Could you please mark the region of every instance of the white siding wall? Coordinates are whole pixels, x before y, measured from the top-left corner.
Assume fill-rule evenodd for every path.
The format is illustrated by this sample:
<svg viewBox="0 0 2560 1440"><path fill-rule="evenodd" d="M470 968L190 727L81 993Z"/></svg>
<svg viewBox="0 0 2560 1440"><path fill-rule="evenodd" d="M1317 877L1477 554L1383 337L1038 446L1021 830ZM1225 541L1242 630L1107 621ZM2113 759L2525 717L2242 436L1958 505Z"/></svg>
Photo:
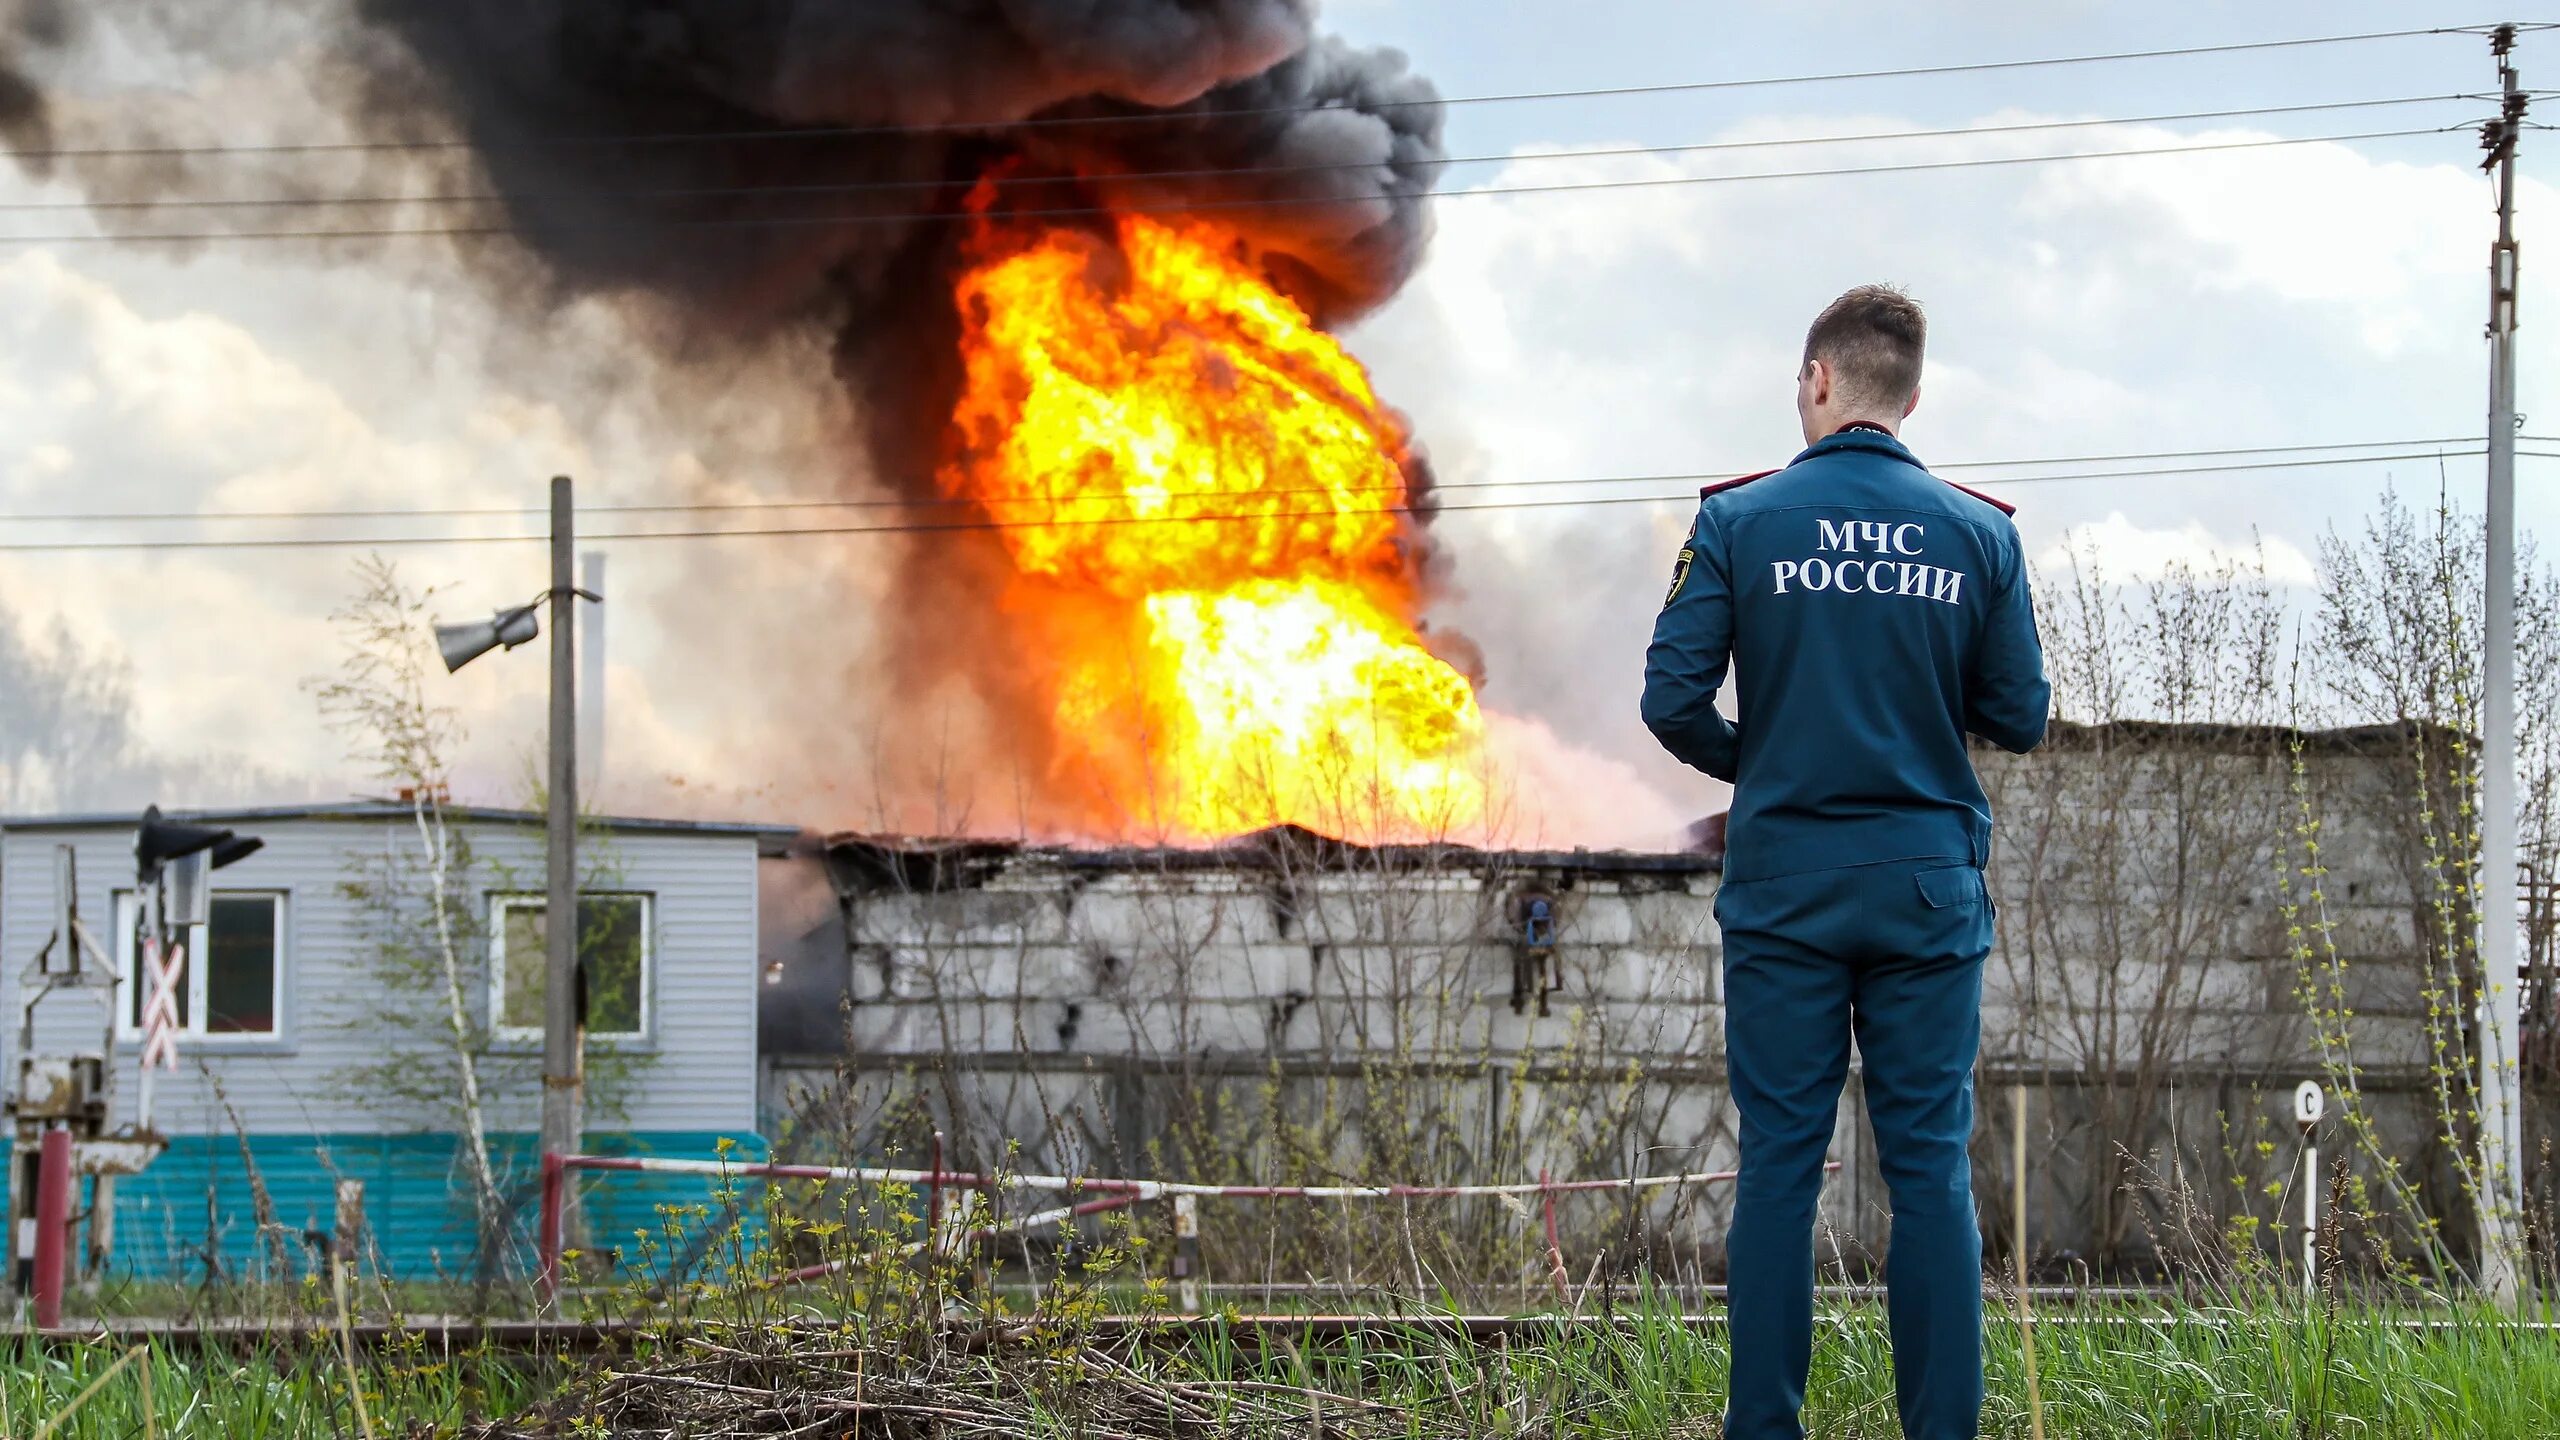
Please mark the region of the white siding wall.
<svg viewBox="0 0 2560 1440"><path fill-rule="evenodd" d="M277 1037L214 1037L182 1042L180 1071L157 1077L156 1122L168 1134L219 1134L233 1129L215 1084L251 1133L323 1133L442 1128L369 1108L347 1092L347 1072L397 1052L380 1014L380 990L363 936L363 905L341 892L353 856L416 843L407 825L375 819L309 818L241 823L266 841L264 850L218 873L216 888L286 891L283 1001ZM593 886L654 894L649 1037L631 1061L619 1129L746 1133L756 1118L757 844L750 834L623 832L584 841ZM77 847L82 920L112 954L112 892L131 888L133 830L37 828L0 835L0 1070L14 1080L25 972L53 925L55 846ZM470 891L542 888L543 860L539 827L464 824L479 868ZM538 1046L489 1065L489 1124L498 1130L535 1128L538 1101ZM103 1010L94 999L56 995L39 1011L38 1049L57 1052L94 1049ZM137 1091L135 1043L119 1044L119 1118L130 1118ZM472 1004L486 1006L485 946L473 953ZM422 1057L436 1056L430 1038L409 1044Z"/></svg>

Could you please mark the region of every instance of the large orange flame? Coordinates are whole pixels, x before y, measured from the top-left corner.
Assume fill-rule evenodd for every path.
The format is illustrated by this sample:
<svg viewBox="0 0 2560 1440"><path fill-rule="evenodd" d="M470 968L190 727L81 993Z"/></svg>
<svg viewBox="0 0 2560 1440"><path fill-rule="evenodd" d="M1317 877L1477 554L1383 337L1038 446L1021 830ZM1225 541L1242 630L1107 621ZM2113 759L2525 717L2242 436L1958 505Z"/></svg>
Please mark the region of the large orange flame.
<svg viewBox="0 0 2560 1440"><path fill-rule="evenodd" d="M1423 643L1406 504L1407 434L1359 365L1225 237L1207 227L1120 215L1111 232L982 222L958 290L966 374L954 455L938 472L944 493L976 503L996 525L1018 576L1005 604L1025 619L1026 662L1051 695L1060 787L1089 792L1095 823L1110 830L1209 839L1288 820L1351 839L1425 838L1475 823L1483 812L1483 719L1469 682Z"/></svg>

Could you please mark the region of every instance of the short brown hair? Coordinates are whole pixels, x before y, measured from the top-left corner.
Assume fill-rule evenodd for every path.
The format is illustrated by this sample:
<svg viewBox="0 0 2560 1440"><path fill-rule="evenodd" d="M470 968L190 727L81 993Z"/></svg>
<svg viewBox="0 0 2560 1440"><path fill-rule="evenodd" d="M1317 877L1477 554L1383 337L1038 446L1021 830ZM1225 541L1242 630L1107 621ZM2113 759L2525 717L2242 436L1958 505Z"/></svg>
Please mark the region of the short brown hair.
<svg viewBox="0 0 2560 1440"><path fill-rule="evenodd" d="M1839 386L1851 399L1880 407L1898 406L1909 400L1920 384L1927 323L1921 306L1904 292L1890 285L1865 285L1851 289L1827 306L1814 320L1806 336L1804 362L1819 358L1829 365Z"/></svg>

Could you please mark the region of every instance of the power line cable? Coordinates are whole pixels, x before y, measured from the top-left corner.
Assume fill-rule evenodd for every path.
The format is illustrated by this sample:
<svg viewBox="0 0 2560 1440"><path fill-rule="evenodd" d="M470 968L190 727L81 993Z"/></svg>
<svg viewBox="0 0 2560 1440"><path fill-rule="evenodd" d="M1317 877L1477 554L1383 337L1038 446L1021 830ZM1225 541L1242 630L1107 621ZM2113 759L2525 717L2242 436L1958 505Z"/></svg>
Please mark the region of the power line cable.
<svg viewBox="0 0 2560 1440"><path fill-rule="evenodd" d="M1007 191L1043 186L1201 179L1261 180L1277 176L1384 170L1378 161L1077 174L630 189L394 195L123 198L0 203L0 213L131 211L478 205L559 199L617 199L662 200L843 195L900 192L966 191L985 186ZM1427 162L1431 168L1585 159L1603 159L2015 134L2100 127L2162 124L2489 100L2478 92L2418 96L1913 130L1523 152L1441 158Z"/></svg>
<svg viewBox="0 0 2560 1440"><path fill-rule="evenodd" d="M0 513L0 523L112 524L116 523L287 522L326 520L432 520L534 518L549 513L543 506L259 510L253 511L135 511ZM2299 455L2350 450L2388 450L2407 453L2304 460L2284 464L2366 463L2478 454L2479 450L2445 451L2441 446L2477 444L2477 436L2369 442L2348 442L1962 461L1931 464L1932 471L2070 466L2259 455ZM718 514L762 511L907 509L983 505L982 497L946 497L776 499L579 505L579 515ZM1510 480L1435 481L1429 492L1591 487L1706 480L1748 471L1732 469ZM1020 497L1001 504L1081 504L1137 498L1130 491L1098 491L1080 495ZM1341 493L1331 487L1292 487L1251 492L1255 496ZM2048 480L2163 473L2154 469L2022 478ZM2209 469L2262 469L2279 467L2268 464L2197 468L2174 473L2200 473ZM1972 481L1976 484L2015 483L1995 476ZM1350 487L1351 493L1374 492L1387 487ZM1232 499L1236 496L1199 496L1201 500Z"/></svg>
<svg viewBox="0 0 2560 1440"><path fill-rule="evenodd" d="M2402 138L2469 131L2468 122L2448 126L2114 150L1731 174L1454 189L1386 190L1360 199L1456 199L1651 189L1681 186L1999 167L2066 161L2209 154L2315 144ZM0 236L0 245L201 243L246 240L371 240L418 237L463 238L518 235L516 225L486 224L457 226L21 235ZM1321 207L1343 204L1343 197L1253 197L1166 205L1045 207L1002 212L1005 220L1119 216L1184 216L1228 210ZM762 217L740 216L651 222L651 228L702 233L731 230L951 222L974 218L960 212L940 212ZM624 221L545 225L550 234L639 228Z"/></svg>
<svg viewBox="0 0 2560 1440"><path fill-rule="evenodd" d="M2329 442L2243 447L2212 448L2070 457L2053 457L2014 461L1984 460L1932 463L1930 470L2107 463L2149 460L2377 449L2418 450L2449 445L2479 444L2479 435L2460 436L2367 442ZM2423 455L2379 458L2427 458Z"/></svg>
<svg viewBox="0 0 2560 1440"><path fill-rule="evenodd" d="M1312 113L1349 106L1323 103L1210 110L1145 110L1095 115L1047 115L906 125L886 124L547 137L519 142L482 143L458 138L437 140L310 142L238 145L57 148L18 151L22 159L52 160L328 153L412 152L788 140L1165 124L1196 125L1230 119ZM1622 86L1525 91L1368 102L1365 111L1578 99L1600 99L1982 73L2143 60L2257 52L2457 34L2486 34L2493 24L2418 28L2034 58ZM2552 28L2548 23L2519 26L2520 33Z"/></svg>
<svg viewBox="0 0 2560 1440"><path fill-rule="evenodd" d="M712 529L623 531L580 535L580 545L663 540L755 539L812 536L962 533L1034 528L1219 523L1265 523L1273 521L1415 514L1440 515L1642 504L1696 503L1695 493L1488 502L1436 507L1419 513L1406 506L1159 516L1116 516L1044 521L992 520L905 522L872 525L743 527ZM45 541L0 543L0 553L82 553L103 552L405 548L548 542L548 535L338 536L257 537L224 539ZM1976 483L2006 485L2173 476L2287 468L2385 463L2409 459L2459 458L2483 452L2463 451L2437 456L2375 456L2223 466L2172 467L1989 479ZM1732 476L1702 473L1660 479L1718 481ZM2560 452L2521 452L2540 458L2560 458Z"/></svg>

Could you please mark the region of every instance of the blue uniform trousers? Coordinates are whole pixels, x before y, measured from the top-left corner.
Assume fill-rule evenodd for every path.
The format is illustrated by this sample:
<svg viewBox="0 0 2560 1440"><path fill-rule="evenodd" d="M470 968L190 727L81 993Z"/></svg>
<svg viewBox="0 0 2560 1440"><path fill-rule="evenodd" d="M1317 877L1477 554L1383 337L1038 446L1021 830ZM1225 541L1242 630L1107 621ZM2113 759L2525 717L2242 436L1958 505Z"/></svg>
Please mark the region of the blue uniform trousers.
<svg viewBox="0 0 2560 1440"><path fill-rule="evenodd" d="M1893 1215L1886 1278L1900 1417L1906 1440L1973 1440L1981 1402L1982 1251L1971 1191L1972 1072L1978 1049L1981 970L1993 937L1993 913L1978 865L1963 859L1885 862L1725 885L1715 904L1723 930L1728 1070L1740 1121L1740 1177L1728 1248L1731 1381L1725 1433L1730 1440L1798 1440L1810 1356L1814 1265L1812 1227L1853 1036L1862 1057L1865 1097Z"/></svg>

